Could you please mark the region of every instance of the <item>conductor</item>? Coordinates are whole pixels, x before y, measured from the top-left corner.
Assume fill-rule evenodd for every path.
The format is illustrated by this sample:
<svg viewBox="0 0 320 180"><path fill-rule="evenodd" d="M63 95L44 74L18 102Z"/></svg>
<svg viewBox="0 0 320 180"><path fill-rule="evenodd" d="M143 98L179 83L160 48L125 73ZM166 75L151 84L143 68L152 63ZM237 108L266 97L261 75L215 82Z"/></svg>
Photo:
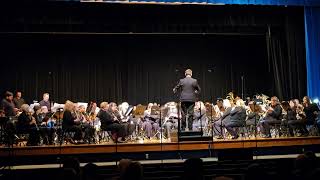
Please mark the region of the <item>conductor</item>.
<svg viewBox="0 0 320 180"><path fill-rule="evenodd" d="M188 68L185 72L185 78L181 79L180 80L178 84L174 87L173 92L176 94L179 89L181 90L180 98L182 113L182 120L181 129L187 131L189 131L189 129L192 129L193 116L195 103L197 94L199 94L201 89L200 88L196 79L192 78L192 70Z"/></svg>

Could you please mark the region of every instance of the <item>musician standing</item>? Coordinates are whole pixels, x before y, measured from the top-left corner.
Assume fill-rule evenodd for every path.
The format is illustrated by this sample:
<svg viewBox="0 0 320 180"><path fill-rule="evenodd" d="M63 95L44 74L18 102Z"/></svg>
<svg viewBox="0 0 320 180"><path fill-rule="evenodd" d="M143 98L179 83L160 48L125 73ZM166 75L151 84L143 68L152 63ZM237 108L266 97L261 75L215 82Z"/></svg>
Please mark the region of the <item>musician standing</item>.
<svg viewBox="0 0 320 180"><path fill-rule="evenodd" d="M5 94L5 98L2 100L1 105L1 109L3 109L5 113L5 116L16 116L16 114L18 110L15 106L13 100L13 93L12 93L8 91Z"/></svg>
<svg viewBox="0 0 320 180"><path fill-rule="evenodd" d="M174 87L173 92L176 93L180 88L181 90L180 98L182 113L182 122L181 129L185 129L187 131L192 128L193 116L194 112L194 108L197 94L199 94L201 89L200 88L196 79L192 78L192 70L188 68L185 72L185 78L181 79L180 80L178 84ZM187 123L186 125L186 121L187 119Z"/></svg>
<svg viewBox="0 0 320 180"><path fill-rule="evenodd" d="M16 95L13 100L14 104L15 104L16 108L20 109L22 105L26 103L24 99L23 100L21 91L17 91L16 94Z"/></svg>
<svg viewBox="0 0 320 180"><path fill-rule="evenodd" d="M43 96L43 100L39 102L40 106L40 107L45 106L46 106L49 112L51 112L51 105L49 99L49 93L44 93Z"/></svg>

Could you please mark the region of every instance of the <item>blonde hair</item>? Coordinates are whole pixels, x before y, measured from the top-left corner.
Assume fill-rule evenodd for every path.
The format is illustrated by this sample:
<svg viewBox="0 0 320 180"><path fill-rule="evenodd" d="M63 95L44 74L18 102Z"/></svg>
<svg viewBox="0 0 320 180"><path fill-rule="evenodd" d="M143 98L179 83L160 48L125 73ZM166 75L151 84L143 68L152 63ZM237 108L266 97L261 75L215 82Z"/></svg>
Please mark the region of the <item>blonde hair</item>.
<svg viewBox="0 0 320 180"><path fill-rule="evenodd" d="M242 99L238 99L236 102L236 105L239 106L244 107L245 105L244 101Z"/></svg>
<svg viewBox="0 0 320 180"><path fill-rule="evenodd" d="M189 75L192 76L192 70L191 69L187 69L185 72L185 76Z"/></svg>
<svg viewBox="0 0 320 180"><path fill-rule="evenodd" d="M23 104L21 107L21 110L25 112L29 112L29 107L31 107L27 104Z"/></svg>
<svg viewBox="0 0 320 180"><path fill-rule="evenodd" d="M73 111L74 107L74 103L72 101L68 100L65 102L64 110Z"/></svg>
<svg viewBox="0 0 320 180"><path fill-rule="evenodd" d="M108 105L108 103L107 102L104 102L100 103L100 108L102 109L106 109Z"/></svg>

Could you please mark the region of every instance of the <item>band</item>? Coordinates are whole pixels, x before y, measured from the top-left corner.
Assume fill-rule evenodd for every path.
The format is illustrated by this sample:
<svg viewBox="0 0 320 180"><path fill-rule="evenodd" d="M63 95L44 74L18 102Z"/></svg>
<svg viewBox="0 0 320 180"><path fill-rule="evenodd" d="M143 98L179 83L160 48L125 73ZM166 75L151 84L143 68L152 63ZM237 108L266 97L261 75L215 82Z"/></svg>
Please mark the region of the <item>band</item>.
<svg viewBox="0 0 320 180"><path fill-rule="evenodd" d="M185 78L181 79L173 89L174 94L180 92L180 102L169 102L163 105L152 103L145 105L130 105L126 102L119 104L112 102L101 102L99 106L94 101L87 103L75 103L68 100L63 104L51 104L49 98L49 94L44 92L42 101L29 105L25 103L21 92L17 92L14 99L11 92L5 92L5 98L1 101L0 122L2 131L1 140L9 144L14 143L26 134L28 145L54 144L61 143L100 143L109 138L118 143L130 141L157 139L171 141L172 135L176 130L189 131L202 131L204 136L212 136L216 139L232 138L236 140L240 136L258 136L268 138L274 136L281 136L284 132L274 132L272 126L286 127L290 136L306 136L314 134L314 129L319 130L319 107L313 103L305 96L302 103L297 99L280 102L276 95L270 98L263 94L244 100L230 92L225 99L217 98L216 103L199 101L197 97L201 91L198 81L192 77L192 70L188 68L185 72ZM241 133L238 127L245 127L247 131Z"/></svg>

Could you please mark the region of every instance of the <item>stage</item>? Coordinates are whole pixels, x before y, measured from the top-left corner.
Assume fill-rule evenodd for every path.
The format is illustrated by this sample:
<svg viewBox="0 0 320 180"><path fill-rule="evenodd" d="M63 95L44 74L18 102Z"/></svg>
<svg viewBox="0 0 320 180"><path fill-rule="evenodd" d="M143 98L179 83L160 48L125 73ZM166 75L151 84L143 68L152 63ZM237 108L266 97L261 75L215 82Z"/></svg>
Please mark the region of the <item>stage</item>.
<svg viewBox="0 0 320 180"><path fill-rule="evenodd" d="M127 143L117 143L109 142L101 144L92 144L70 145L61 145L63 146L55 145L31 146L15 146L10 148L2 146L0 149L0 156L5 157L11 154L17 157L20 156L31 156L64 155L96 154L128 153L162 152L185 151L194 151L209 150L214 151L236 149L251 149L270 148L283 147L287 148L292 147L314 146L320 145L320 137L294 137L290 138L284 137L278 138L261 138L241 139L233 140L225 139L210 141L170 142L164 142L162 143L158 140L149 140L142 143L133 142Z"/></svg>

